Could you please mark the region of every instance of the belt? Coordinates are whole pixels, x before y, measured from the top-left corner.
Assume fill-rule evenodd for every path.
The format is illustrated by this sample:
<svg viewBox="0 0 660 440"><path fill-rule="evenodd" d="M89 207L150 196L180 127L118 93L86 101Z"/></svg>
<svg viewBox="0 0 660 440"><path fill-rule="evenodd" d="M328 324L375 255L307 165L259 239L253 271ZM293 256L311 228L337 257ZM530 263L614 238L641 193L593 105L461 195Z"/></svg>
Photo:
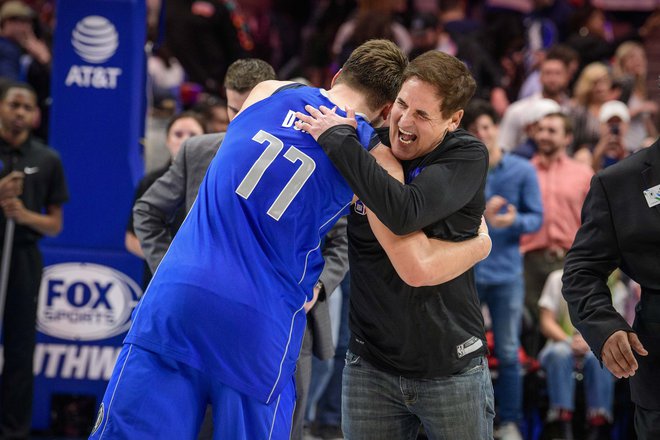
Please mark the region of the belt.
<svg viewBox="0 0 660 440"><path fill-rule="evenodd" d="M544 249L538 249L526 252L530 255L535 255L542 256L547 262L554 261L559 261L563 260L566 254L565 250L561 248L546 248Z"/></svg>

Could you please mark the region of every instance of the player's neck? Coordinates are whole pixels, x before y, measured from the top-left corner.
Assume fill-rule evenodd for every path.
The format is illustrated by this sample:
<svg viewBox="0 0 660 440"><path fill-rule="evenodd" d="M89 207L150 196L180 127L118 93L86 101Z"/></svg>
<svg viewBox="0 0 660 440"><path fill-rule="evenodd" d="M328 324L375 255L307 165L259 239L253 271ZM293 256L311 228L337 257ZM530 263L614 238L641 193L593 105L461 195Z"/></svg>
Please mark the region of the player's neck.
<svg viewBox="0 0 660 440"><path fill-rule="evenodd" d="M341 109L345 110L347 105L368 119L370 119L374 116L370 114L368 106L366 104L366 100L363 94L343 84L337 84L327 91L328 98Z"/></svg>

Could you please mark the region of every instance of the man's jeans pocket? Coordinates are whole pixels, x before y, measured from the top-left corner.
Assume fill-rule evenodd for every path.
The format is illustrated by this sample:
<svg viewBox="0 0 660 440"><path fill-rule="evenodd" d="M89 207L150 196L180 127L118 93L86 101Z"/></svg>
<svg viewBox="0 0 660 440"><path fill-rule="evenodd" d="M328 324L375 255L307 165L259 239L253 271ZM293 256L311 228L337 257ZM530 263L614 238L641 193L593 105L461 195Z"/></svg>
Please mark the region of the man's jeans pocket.
<svg viewBox="0 0 660 440"><path fill-rule="evenodd" d="M453 376L466 376L474 374L480 372L482 372L485 366L485 358L481 355L470 360L468 364L462 369L452 375Z"/></svg>
<svg viewBox="0 0 660 440"><path fill-rule="evenodd" d="M346 354L345 361L345 365L348 366L360 366L361 362L361 356L357 355L353 353L349 350L348 349Z"/></svg>

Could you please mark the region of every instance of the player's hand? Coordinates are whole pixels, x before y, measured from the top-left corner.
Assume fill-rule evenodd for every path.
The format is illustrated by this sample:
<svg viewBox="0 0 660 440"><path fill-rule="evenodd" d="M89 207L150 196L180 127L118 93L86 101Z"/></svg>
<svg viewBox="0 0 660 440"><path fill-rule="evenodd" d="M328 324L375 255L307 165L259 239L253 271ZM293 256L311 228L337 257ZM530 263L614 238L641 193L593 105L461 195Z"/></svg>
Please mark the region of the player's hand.
<svg viewBox="0 0 660 440"><path fill-rule="evenodd" d="M0 206L2 207L5 217L9 219L13 219L16 223L21 224L23 223L29 213L25 207L21 199L14 197L15 198L10 198L0 201Z"/></svg>
<svg viewBox="0 0 660 440"><path fill-rule="evenodd" d="M0 180L0 200L17 197L21 195L23 190L24 173L19 171L14 171L9 174L1 179Z"/></svg>
<svg viewBox="0 0 660 440"><path fill-rule="evenodd" d="M336 114L336 106L331 109L322 105L317 109L310 105L306 105L305 110L310 114L308 115L300 112L296 112L296 118L298 119L295 123L296 128L303 130L311 135L316 141L326 131L331 128L340 125L349 125L357 129L357 122L355 118L355 111L347 106L346 109L347 117L343 117Z"/></svg>
<svg viewBox="0 0 660 440"><path fill-rule="evenodd" d="M633 376L638 368L638 364L633 354L632 349L640 356L646 356L648 353L639 340L636 333L619 330L612 334L606 341L602 348L601 357L604 364L613 375L618 378Z"/></svg>
<svg viewBox="0 0 660 440"><path fill-rule="evenodd" d="M393 177L403 184L404 181L404 175L401 163L399 161L392 153L391 149L380 143L375 147L370 152L380 166L384 169Z"/></svg>

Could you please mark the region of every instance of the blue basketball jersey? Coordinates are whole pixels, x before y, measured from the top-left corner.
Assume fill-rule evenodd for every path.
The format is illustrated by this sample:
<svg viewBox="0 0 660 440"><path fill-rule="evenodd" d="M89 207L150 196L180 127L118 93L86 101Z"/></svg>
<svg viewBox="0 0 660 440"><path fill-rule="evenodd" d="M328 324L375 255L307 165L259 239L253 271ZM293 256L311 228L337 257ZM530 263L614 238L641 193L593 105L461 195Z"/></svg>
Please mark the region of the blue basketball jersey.
<svg viewBox="0 0 660 440"><path fill-rule="evenodd" d="M299 352L305 325L304 303L310 298L323 266L320 244L323 236L346 211L352 197L352 191L312 136L294 128L295 111L304 112L305 105L334 107L322 89L303 87L284 90L247 108L232 121L226 136L202 183L195 203L168 250L133 317L133 325L125 341L174 358L215 376L221 382L266 403L272 402L291 378ZM362 144L367 147L373 130L363 119L358 118L358 135Z"/></svg>

